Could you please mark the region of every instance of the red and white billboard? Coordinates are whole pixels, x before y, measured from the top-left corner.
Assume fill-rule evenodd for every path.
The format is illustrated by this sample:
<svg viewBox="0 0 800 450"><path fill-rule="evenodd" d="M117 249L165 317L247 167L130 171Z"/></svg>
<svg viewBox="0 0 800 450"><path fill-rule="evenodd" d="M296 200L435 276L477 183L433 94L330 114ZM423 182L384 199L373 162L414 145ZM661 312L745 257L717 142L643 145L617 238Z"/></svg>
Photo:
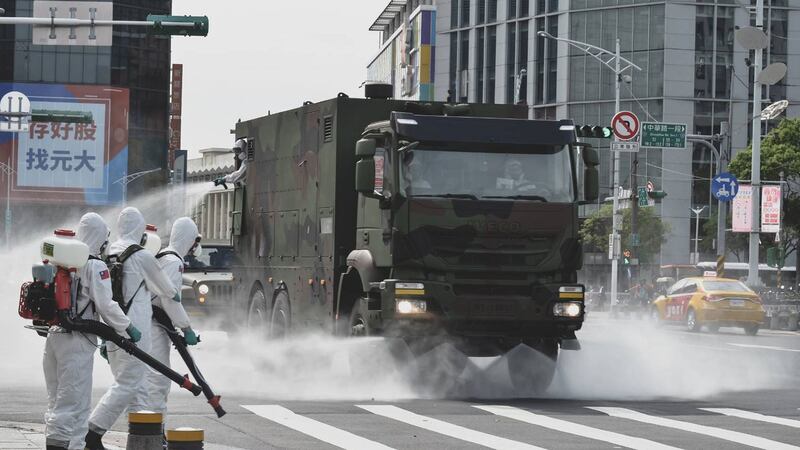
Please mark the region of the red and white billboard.
<svg viewBox="0 0 800 450"><path fill-rule="evenodd" d="M738 192L732 203L732 226L733 232L751 232L752 228L752 185L740 185Z"/></svg>
<svg viewBox="0 0 800 450"><path fill-rule="evenodd" d="M761 195L761 231L765 233L777 233L780 231L781 207L781 190L780 186L762 186Z"/></svg>

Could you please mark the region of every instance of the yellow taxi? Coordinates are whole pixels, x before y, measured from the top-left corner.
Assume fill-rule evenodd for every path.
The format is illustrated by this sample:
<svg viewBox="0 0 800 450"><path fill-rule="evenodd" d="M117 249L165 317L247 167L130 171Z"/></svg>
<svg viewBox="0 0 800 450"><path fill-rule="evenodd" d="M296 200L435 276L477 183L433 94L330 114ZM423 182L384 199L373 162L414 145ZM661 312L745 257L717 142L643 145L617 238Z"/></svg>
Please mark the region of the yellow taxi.
<svg viewBox="0 0 800 450"><path fill-rule="evenodd" d="M756 335L760 327L764 322L765 313L759 295L738 280L708 276L704 277L692 277L681 279L668 288L665 294L657 298L651 305L650 315L654 322L681 324L691 331L699 331L704 325L710 331L715 332L721 327L743 327L747 335Z"/></svg>

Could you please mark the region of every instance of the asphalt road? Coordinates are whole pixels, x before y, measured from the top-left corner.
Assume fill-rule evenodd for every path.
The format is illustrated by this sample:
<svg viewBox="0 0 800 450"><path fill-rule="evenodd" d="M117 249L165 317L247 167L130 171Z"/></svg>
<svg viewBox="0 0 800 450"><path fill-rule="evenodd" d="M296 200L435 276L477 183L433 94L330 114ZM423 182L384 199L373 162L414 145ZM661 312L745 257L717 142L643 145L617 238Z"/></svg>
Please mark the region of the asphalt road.
<svg viewBox="0 0 800 450"><path fill-rule="evenodd" d="M281 383L276 379L295 376L306 381L314 365L291 366L289 371L272 371L270 365L254 364L265 371L250 374L249 382L260 380L264 389L236 389L211 367L207 378L224 382L218 387L228 414L219 420L202 400L181 392L171 395L168 426L189 426L205 429L208 443L244 449L284 448L299 449L326 448L397 448L600 449L605 448L682 449L800 448L800 334L766 331L755 337L745 336L741 330L724 329L718 334L684 332L674 327L655 331L643 322L611 320L595 315L579 335L584 348L579 352L563 353L555 383L543 398L519 398L497 368L497 361L476 361L469 379L447 393L428 392L415 396L403 390L364 397L357 388L371 378L360 378L356 386L332 371L307 383ZM43 386L2 389L0 421L40 423L46 400ZM198 348L198 357L208 366L214 352L204 353ZM297 347L292 347L289 358L300 358ZM126 424L119 421L115 429L125 432ZM96 390L94 400L99 398L103 389Z"/></svg>

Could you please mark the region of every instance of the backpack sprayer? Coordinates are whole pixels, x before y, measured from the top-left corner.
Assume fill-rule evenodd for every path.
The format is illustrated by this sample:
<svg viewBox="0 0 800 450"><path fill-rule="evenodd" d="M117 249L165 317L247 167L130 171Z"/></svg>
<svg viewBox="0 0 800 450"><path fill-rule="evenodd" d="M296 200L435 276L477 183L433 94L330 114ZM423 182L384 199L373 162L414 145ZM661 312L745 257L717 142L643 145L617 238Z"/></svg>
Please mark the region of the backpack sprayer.
<svg viewBox="0 0 800 450"><path fill-rule="evenodd" d="M188 375L182 376L137 347L132 341L119 335L113 328L99 321L81 319L82 312L77 311L78 282L74 274L87 263L90 257L88 245L74 238L75 234L72 230L58 229L54 235L45 239L41 245L42 263L34 265L32 269L34 281L22 284L18 309L20 317L33 321L33 328L41 335L51 326L58 325L69 331L79 332L96 335L115 344L196 396L202 393L202 389L190 381Z"/></svg>

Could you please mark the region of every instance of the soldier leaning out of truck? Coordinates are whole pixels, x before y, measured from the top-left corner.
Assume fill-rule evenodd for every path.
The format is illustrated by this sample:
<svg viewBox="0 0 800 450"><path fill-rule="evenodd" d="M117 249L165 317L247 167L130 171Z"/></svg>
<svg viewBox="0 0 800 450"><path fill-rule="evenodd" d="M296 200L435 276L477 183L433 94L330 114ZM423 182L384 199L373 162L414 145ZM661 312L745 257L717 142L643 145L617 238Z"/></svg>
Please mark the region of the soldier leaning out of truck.
<svg viewBox="0 0 800 450"><path fill-rule="evenodd" d="M235 156L235 164L239 164L239 167L233 172L223 177L218 178L214 180L214 185L217 186L221 185L227 190L227 184L243 184L246 180L248 164L246 148L248 143L243 139L238 139L235 143L233 149Z"/></svg>

